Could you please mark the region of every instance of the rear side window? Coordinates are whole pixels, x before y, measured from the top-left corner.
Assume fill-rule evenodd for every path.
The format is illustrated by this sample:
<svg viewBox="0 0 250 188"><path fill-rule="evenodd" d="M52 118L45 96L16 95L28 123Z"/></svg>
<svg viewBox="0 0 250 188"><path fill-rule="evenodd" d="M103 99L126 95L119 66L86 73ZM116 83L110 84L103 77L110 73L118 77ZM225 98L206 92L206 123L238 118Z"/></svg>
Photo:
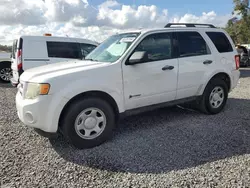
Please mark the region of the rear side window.
<svg viewBox="0 0 250 188"><path fill-rule="evenodd" d="M61 58L65 58L80 59L82 57L80 49L80 45L79 43L63 42L47 42L48 57Z"/></svg>
<svg viewBox="0 0 250 188"><path fill-rule="evenodd" d="M227 37L224 33L220 32L206 32L206 33L212 41L216 47L218 51L218 52L222 53L227 52L232 52L233 50L233 49Z"/></svg>
<svg viewBox="0 0 250 188"><path fill-rule="evenodd" d="M81 48L81 52L84 58L85 57L90 53L90 52L96 48L96 46L91 44L80 43L82 44L80 44Z"/></svg>
<svg viewBox="0 0 250 188"><path fill-rule="evenodd" d="M179 56L182 57L196 56L210 54L210 50L202 36L197 32L177 32L177 35L179 47Z"/></svg>

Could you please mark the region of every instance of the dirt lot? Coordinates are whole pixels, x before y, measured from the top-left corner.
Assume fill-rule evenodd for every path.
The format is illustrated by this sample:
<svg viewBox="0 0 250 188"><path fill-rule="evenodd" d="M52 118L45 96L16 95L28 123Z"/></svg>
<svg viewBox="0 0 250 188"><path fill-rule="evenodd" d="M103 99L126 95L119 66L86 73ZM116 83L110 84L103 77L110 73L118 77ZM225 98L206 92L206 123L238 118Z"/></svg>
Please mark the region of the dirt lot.
<svg viewBox="0 0 250 188"><path fill-rule="evenodd" d="M127 118L122 121L112 140L94 149L82 150L76 150L70 146L61 138L51 140L38 136L32 129L22 125L18 119L16 113L14 100L16 89L4 84L0 84L0 187L129 187L227 187L250 186L250 69L242 69L240 83L236 89L231 93L225 110L220 114L213 116L207 116L197 112L178 108L166 108Z"/></svg>

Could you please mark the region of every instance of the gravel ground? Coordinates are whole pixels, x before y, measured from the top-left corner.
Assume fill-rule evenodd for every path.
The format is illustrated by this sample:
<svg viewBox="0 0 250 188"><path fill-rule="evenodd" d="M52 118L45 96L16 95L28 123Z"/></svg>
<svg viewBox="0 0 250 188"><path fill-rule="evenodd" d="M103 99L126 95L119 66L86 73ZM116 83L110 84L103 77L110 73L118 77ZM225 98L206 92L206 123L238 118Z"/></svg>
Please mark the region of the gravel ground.
<svg viewBox="0 0 250 188"><path fill-rule="evenodd" d="M129 187L246 187L250 187L250 69L243 69L239 85L231 94L224 112L214 116L207 116L194 111L177 108L166 108L127 118L122 121L112 140L94 149L82 150L75 150L60 137L56 139L50 140L37 135L32 129L21 124L16 115L14 98L16 89L0 84L0 187Z"/></svg>

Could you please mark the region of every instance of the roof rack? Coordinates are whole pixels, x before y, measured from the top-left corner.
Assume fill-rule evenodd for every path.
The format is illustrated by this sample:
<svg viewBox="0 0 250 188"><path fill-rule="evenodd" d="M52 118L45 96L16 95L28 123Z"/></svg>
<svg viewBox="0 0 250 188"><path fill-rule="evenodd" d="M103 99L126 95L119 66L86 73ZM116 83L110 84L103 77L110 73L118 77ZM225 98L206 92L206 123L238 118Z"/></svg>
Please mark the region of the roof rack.
<svg viewBox="0 0 250 188"><path fill-rule="evenodd" d="M206 24L192 23L169 23L164 27L166 28L171 27L173 25L178 25L176 26L181 25L185 25L187 27L191 27L202 26L206 26L212 28L216 28L214 25L210 24Z"/></svg>

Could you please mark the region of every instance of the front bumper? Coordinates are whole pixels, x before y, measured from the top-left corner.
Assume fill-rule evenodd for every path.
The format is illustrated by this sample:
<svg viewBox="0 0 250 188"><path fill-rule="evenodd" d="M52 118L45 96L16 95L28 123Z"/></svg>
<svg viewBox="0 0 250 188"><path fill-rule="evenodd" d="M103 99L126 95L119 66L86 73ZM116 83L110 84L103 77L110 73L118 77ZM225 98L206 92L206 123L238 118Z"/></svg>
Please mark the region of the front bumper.
<svg viewBox="0 0 250 188"><path fill-rule="evenodd" d="M55 126L49 126L51 125L47 123L53 121L47 118L53 117L54 116L50 116L48 110L50 106L51 100L51 96L39 96L38 98L30 100L31 99L24 99L19 91L18 91L16 95L16 107L18 116L21 121L26 125L40 130L44 132L51 133L56 133L57 131L57 125Z"/></svg>

